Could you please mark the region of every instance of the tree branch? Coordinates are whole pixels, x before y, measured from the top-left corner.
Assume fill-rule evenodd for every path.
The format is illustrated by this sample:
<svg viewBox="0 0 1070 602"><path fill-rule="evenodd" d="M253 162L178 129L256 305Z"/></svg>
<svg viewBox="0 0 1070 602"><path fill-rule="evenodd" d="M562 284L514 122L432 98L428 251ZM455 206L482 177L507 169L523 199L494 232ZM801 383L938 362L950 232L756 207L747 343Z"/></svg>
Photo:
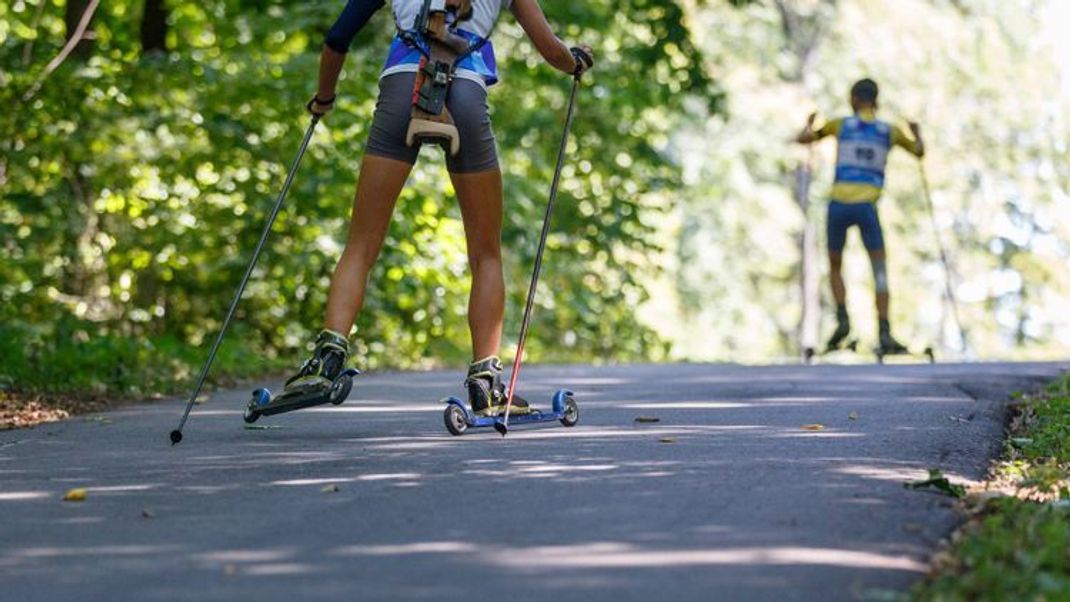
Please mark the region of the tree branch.
<svg viewBox="0 0 1070 602"><path fill-rule="evenodd" d="M33 98L40 90L46 78L60 66L73 51L82 39L99 4L99 0L90 0L83 13L77 27L59 54L49 63L23 96L22 101L27 102Z"/></svg>

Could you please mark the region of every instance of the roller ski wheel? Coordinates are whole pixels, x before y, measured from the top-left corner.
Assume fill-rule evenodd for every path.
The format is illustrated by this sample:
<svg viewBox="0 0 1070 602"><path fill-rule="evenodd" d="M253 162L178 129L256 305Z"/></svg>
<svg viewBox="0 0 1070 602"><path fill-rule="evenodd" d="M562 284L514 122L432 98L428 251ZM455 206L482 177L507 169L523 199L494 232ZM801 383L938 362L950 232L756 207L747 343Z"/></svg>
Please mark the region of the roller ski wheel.
<svg viewBox="0 0 1070 602"><path fill-rule="evenodd" d="M337 406L343 404L346 400L352 388L353 383L352 374L344 373L331 383L331 387L328 392L328 401L333 405Z"/></svg>
<svg viewBox="0 0 1070 602"><path fill-rule="evenodd" d="M578 423L580 415L578 405L572 396L569 396L565 399L563 415L560 419L561 424L566 427L573 427Z"/></svg>
<svg viewBox="0 0 1070 602"><path fill-rule="evenodd" d="M457 405L451 404L446 407L443 417L445 426L452 436L462 436L468 431L468 419L463 409Z"/></svg>
<svg viewBox="0 0 1070 602"><path fill-rule="evenodd" d="M260 409L270 403L271 399L271 393L266 389L258 389L253 392L252 396L243 413L243 419L245 423L250 424L254 423L261 417Z"/></svg>

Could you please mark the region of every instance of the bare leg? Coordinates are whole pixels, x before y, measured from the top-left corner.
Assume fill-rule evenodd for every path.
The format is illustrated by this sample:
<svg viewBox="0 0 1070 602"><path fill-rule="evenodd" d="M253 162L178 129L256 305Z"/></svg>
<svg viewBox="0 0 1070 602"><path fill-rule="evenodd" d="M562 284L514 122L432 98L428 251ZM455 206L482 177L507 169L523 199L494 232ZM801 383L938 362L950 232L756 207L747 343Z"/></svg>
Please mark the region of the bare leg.
<svg viewBox="0 0 1070 602"><path fill-rule="evenodd" d="M412 168L408 163L376 156L366 155L362 162L353 208L348 238L345 248L333 274L326 312L325 327L347 337L363 304L367 282L367 276L381 249L397 199Z"/></svg>
<svg viewBox="0 0 1070 602"><path fill-rule="evenodd" d="M845 286L842 275L842 260L843 256L842 251L829 251L830 278L830 282L834 300L837 306L843 306L846 302L846 297Z"/></svg>
<svg viewBox="0 0 1070 602"><path fill-rule="evenodd" d="M501 173L499 169L476 173L451 173L451 179L457 193L465 229L468 256L472 277L472 284L469 301L468 315L473 351L473 361L498 355L501 343L504 313L505 292L501 254L501 241L503 193Z"/></svg>
<svg viewBox="0 0 1070 602"><path fill-rule="evenodd" d="M879 320L887 320L889 316L889 312L890 296L887 287L886 262L886 253L882 250L877 251L869 251L869 255L876 283L876 303Z"/></svg>

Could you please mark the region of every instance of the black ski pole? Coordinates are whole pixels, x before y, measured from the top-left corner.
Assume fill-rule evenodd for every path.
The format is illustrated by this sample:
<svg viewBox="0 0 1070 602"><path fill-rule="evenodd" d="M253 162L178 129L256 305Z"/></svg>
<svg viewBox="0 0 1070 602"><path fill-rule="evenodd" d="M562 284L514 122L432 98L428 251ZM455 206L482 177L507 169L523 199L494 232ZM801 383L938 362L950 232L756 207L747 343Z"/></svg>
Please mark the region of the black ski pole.
<svg viewBox="0 0 1070 602"><path fill-rule="evenodd" d="M945 275L945 294L951 307L954 320L960 335L960 341L963 353L967 353L967 336L960 319L957 301L952 284L952 272L949 258L941 237L936 217L934 204L924 162L919 160L919 170L922 186L931 223L938 247Z"/></svg>
<svg viewBox="0 0 1070 602"><path fill-rule="evenodd" d="M300 147L265 225L262 233L228 310L222 325L199 375L197 382L188 400L183 414L177 428L170 433L170 440L173 446L182 441L184 428L194 404L201 391L208 373L250 278L294 178L299 165L307 149L320 116L313 115Z"/></svg>
<svg viewBox="0 0 1070 602"><path fill-rule="evenodd" d="M508 422L512 402L522 363L524 347L530 324L536 290L550 227L552 214L564 161L568 138L573 119L580 77L575 75L572 85L565 124L559 148L556 167L551 186L541 234L520 331L517 351L508 388L505 413L502 421L495 422L494 427L504 437L508 431Z"/></svg>

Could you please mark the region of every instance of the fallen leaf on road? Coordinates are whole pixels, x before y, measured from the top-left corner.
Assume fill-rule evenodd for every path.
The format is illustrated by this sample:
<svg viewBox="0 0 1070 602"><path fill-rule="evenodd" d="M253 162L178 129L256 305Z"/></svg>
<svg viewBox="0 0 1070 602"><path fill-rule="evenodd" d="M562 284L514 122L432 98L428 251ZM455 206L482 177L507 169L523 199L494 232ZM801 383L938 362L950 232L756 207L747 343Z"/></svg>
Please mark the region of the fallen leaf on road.
<svg viewBox="0 0 1070 602"><path fill-rule="evenodd" d="M197 404L202 404L206 403L209 399L210 396L207 394L202 394L195 398L194 403Z"/></svg>
<svg viewBox="0 0 1070 602"><path fill-rule="evenodd" d="M250 425L246 424L248 425L244 425L245 430L275 430L282 429L285 427L278 425Z"/></svg>
<svg viewBox="0 0 1070 602"><path fill-rule="evenodd" d="M929 478L922 480L904 483L904 487L910 489L915 489L932 488L946 495L957 498L963 498L966 494L966 490L964 486L951 483L947 477L945 477L939 469L929 469Z"/></svg>
<svg viewBox="0 0 1070 602"><path fill-rule="evenodd" d="M679 439L671 437L665 437L667 438L662 438L658 441L661 443L668 444L677 443Z"/></svg>
<svg viewBox="0 0 1070 602"><path fill-rule="evenodd" d="M141 513L142 518L153 518L155 517L155 513L148 509L143 509Z"/></svg>
<svg viewBox="0 0 1070 602"><path fill-rule="evenodd" d="M84 488L75 488L70 490L62 497L63 501L78 502L84 501L87 497L87 490Z"/></svg>
<svg viewBox="0 0 1070 602"><path fill-rule="evenodd" d="M654 417L642 416L638 416L640 417L636 417L634 421L637 423L656 423L660 422L660 418Z"/></svg>
<svg viewBox="0 0 1070 602"><path fill-rule="evenodd" d="M853 421L858 420L859 416L858 412L854 411L853 411L849 413L848 418Z"/></svg>
<svg viewBox="0 0 1070 602"><path fill-rule="evenodd" d="M925 528L923 524L911 522L906 522L901 527L904 532L911 533L922 533Z"/></svg>
<svg viewBox="0 0 1070 602"><path fill-rule="evenodd" d="M330 484L325 486L321 490L321 492L326 493L331 493L338 492L341 490L337 484Z"/></svg>
<svg viewBox="0 0 1070 602"><path fill-rule="evenodd" d="M816 423L814 424L808 424L801 427L802 430L813 431L821 431L825 429L825 425Z"/></svg>

